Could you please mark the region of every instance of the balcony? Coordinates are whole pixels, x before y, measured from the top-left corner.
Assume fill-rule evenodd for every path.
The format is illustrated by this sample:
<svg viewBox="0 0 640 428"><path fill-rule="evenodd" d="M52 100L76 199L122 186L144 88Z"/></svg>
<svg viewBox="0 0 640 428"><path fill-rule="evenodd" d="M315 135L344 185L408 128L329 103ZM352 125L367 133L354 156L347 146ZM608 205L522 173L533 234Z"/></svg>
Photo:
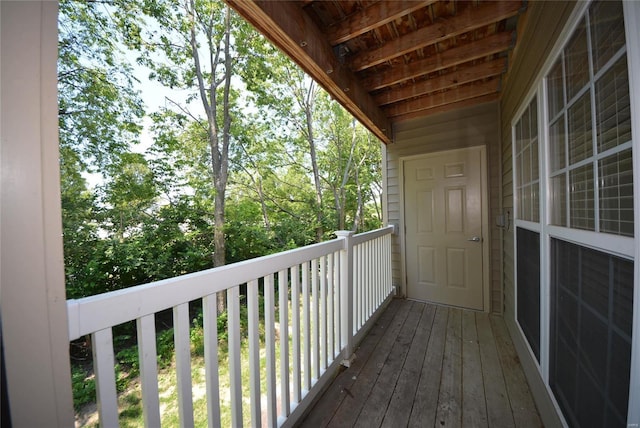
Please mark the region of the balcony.
<svg viewBox="0 0 640 428"><path fill-rule="evenodd" d="M112 328L126 322L135 321L139 363L144 426L155 427L162 424L156 342L156 314L171 309L174 334L176 387L180 426L194 426L194 391L190 337L190 302L201 304L203 315L205 385L197 386L205 391L208 426L290 426L298 422L312 402L342 367L353 363L353 349L392 299L391 272L391 238L393 226L357 235L350 232L337 232L338 239L201 272L104 294L67 302L70 341L89 335L91 339L100 426L119 426L119 412ZM217 292L227 292L227 331L218 331L216 296ZM220 361L228 363L228 378L221 382L218 369ZM225 357L221 356L219 344L222 335L225 339ZM246 332L240 332L243 325L248 327Z"/></svg>
<svg viewBox="0 0 640 428"><path fill-rule="evenodd" d="M336 240L142 286L68 302L70 340L91 334L100 426L119 426L119 415L112 328L127 321L136 321L144 426L158 426L165 422L161 410L156 345L156 313L173 309L177 405L181 427L202 424L194 418L194 389L206 389L206 418L209 426L538 426L542 426L511 340L501 317L475 312L392 298L391 275L391 237L393 226L358 235L340 231ZM192 384L189 303L201 300L203 313L205 386ZM218 331L216 292L227 291L227 331ZM224 332L228 338L228 360L220 356L219 341ZM228 381L220 382L219 361L228 362ZM248 325L248 334L241 334L241 325Z"/></svg>

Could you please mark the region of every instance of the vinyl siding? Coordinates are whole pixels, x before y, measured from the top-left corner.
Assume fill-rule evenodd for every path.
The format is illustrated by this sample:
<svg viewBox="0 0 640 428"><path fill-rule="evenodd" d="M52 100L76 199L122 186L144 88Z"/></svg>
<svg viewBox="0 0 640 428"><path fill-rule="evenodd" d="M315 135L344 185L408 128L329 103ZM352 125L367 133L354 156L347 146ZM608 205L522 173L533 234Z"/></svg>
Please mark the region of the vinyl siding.
<svg viewBox="0 0 640 428"><path fill-rule="evenodd" d="M487 153L487 176L489 183L489 236L484 238L490 239L490 310L496 312L502 311L501 259L501 243L499 230L495 225L495 217L500 213L500 148L498 102L492 102L460 110L442 113L398 124L394 127L394 143L386 147L386 172L387 219L390 224L400 224L400 218L402 199L400 184L400 162L402 157L476 146L485 146ZM392 256L394 285L404 286L400 236L400 232L394 239Z"/></svg>

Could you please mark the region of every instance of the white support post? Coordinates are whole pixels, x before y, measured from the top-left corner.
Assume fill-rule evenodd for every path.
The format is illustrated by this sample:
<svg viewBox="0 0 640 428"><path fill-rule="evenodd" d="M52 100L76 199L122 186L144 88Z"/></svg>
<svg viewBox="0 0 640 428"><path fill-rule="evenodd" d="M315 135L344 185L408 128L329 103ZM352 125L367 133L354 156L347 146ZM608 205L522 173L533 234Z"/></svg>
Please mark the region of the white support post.
<svg viewBox="0 0 640 428"><path fill-rule="evenodd" d="M69 340L64 277L59 167L57 85L57 17L58 5L56 1L0 1L0 49L2 53L0 96L0 196L0 225L0 281L1 285L0 314L10 416L13 426L73 426L74 418L69 357Z"/></svg>
<svg viewBox="0 0 640 428"><path fill-rule="evenodd" d="M343 353L342 365L349 367L353 360L353 268L353 244L352 239L353 235L353 231L335 231L337 237L344 240L344 244L343 249L340 253L340 268L341 314L341 334Z"/></svg>

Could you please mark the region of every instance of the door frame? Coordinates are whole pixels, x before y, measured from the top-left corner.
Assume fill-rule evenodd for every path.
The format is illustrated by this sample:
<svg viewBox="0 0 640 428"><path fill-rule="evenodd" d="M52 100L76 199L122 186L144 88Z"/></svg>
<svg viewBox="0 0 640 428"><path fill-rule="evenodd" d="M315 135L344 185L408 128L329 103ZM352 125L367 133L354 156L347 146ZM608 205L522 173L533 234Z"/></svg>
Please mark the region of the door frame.
<svg viewBox="0 0 640 428"><path fill-rule="evenodd" d="M483 312L488 313L491 311L490 304L491 290L490 275L490 254L491 232L489 225L489 208L487 162L487 150L485 145L480 146L473 146L449 150L425 153L417 155L403 156L399 158L399 189L400 199L399 203L400 217L400 231L399 235L400 241L401 261L400 265L401 269L401 280L402 294L407 298L407 274L406 239L405 204L405 162L418 159L427 159L469 150L480 150L481 198L482 204L481 215L482 235L483 239L482 246L482 252L483 282L482 286L483 302Z"/></svg>

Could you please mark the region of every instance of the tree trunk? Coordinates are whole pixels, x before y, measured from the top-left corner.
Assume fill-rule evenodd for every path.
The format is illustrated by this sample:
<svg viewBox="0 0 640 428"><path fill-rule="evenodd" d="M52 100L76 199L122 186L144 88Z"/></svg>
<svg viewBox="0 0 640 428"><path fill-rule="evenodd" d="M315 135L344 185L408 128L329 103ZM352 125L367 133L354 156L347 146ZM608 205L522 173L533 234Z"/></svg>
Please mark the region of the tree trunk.
<svg viewBox="0 0 640 428"><path fill-rule="evenodd" d="M316 152L316 145L314 137L313 124L313 106L314 104L316 91L314 82L311 82L308 91L306 101L304 105L305 109L305 115L307 131L307 138L309 146L312 169L315 189L316 217L316 242L322 242L324 233L323 226L322 199L322 191Z"/></svg>

